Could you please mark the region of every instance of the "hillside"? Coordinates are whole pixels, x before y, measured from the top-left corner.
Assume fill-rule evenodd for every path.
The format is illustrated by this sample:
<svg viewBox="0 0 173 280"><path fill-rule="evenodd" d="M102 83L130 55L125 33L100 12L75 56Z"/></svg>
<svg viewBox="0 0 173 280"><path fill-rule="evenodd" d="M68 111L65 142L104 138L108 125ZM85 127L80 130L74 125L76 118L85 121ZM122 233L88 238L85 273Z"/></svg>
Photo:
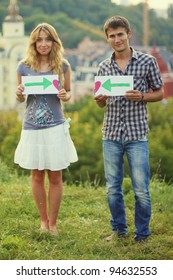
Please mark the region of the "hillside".
<svg viewBox="0 0 173 280"><path fill-rule="evenodd" d="M142 20L143 16L143 4L124 6L114 4L109 0L87 0L89 1L77 0L72 1L70 0L41 0L18 0L18 4L20 8L20 15L24 17L26 34L28 35L37 23L44 21L48 22L54 25L58 32L66 48L74 48L86 35L91 37L91 39L102 39L104 35L103 34L102 27L106 19L111 16L117 14L123 15L130 20L136 44L142 44L143 32ZM165 45L169 50L173 50L173 18L165 19L160 20L155 14L154 10L150 10L150 44ZM6 0L1 0L0 13L0 22L1 26L4 19L7 13L7 8L10 2Z"/></svg>

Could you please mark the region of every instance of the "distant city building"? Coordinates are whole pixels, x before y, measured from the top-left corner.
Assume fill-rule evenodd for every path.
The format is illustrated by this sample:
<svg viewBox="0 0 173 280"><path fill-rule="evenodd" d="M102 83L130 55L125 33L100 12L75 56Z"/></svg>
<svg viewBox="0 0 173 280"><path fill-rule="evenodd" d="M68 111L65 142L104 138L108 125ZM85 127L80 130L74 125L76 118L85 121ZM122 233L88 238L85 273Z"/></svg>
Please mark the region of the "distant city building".
<svg viewBox="0 0 173 280"><path fill-rule="evenodd" d="M164 81L164 99L168 99L169 97L173 97L173 70L172 66L173 60L173 54L172 56L167 53L165 54L167 54L165 58L166 59L163 59L165 52L164 48L159 50L155 45L150 51L150 54L154 56L157 60L162 77Z"/></svg>
<svg viewBox="0 0 173 280"><path fill-rule="evenodd" d="M112 51L109 45L106 41L100 40L102 41L91 41L90 37L85 37L79 44L76 49L66 49L66 56L70 63L72 68L72 96L71 103L78 99L87 94L93 96L94 94L94 78L96 75L99 62L100 62L108 56L109 56Z"/></svg>
<svg viewBox="0 0 173 280"><path fill-rule="evenodd" d="M2 33L0 36L0 62L1 60L0 67L0 110L7 110L15 108L16 104L16 95L15 95L17 83L17 79L16 68L18 63L21 58L23 58L28 40L24 33L24 23L23 19L19 14L19 9L17 4L17 0L11 0L9 4L7 14L2 25Z"/></svg>

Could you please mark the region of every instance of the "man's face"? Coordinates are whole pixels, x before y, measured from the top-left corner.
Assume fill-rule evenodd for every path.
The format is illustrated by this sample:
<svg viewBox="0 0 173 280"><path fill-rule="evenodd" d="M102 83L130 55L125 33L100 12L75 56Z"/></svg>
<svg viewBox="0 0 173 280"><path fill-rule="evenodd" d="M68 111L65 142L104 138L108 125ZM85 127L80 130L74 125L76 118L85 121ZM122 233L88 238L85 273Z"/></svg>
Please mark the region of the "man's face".
<svg viewBox="0 0 173 280"><path fill-rule="evenodd" d="M107 40L111 46L115 51L116 52L124 52L128 47L129 49L129 40L131 36L131 32L127 33L126 29L122 27L119 27L115 29L112 28L108 29L107 34Z"/></svg>

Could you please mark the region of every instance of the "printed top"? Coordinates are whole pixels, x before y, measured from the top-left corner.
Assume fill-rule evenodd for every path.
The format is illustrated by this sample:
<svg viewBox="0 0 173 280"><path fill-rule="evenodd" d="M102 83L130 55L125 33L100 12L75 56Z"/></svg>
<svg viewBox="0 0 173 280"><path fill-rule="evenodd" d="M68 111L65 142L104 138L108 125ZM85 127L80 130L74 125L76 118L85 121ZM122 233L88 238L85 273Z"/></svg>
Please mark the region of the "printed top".
<svg viewBox="0 0 173 280"><path fill-rule="evenodd" d="M36 95L28 95L27 97L26 104L25 117L23 123L23 129L28 130L35 130L39 129L46 128L62 124L65 120L60 101L56 94L46 94L40 95L34 94ZM52 71L44 72L38 72L33 70L28 67L23 63L20 63L17 68L17 72L22 76L46 75L50 75L54 73ZM64 64L63 68L64 74L67 70L68 66Z"/></svg>
<svg viewBox="0 0 173 280"><path fill-rule="evenodd" d="M108 98L108 102L104 116L104 122L102 131L104 140L105 139L120 141L122 137L125 141L129 141L141 139L147 137L149 128L148 127L148 116L146 104L145 102L136 102L127 100L122 96L112 96ZM131 48L132 50L132 57L127 66L124 73L122 72L116 63L114 57L115 53L112 54L111 57L105 60L99 64L98 72L98 76L128 75L132 75L134 80L134 90L138 90L146 95L149 89L158 89L162 87L163 83L156 59L153 56L139 52L138 52Z"/></svg>

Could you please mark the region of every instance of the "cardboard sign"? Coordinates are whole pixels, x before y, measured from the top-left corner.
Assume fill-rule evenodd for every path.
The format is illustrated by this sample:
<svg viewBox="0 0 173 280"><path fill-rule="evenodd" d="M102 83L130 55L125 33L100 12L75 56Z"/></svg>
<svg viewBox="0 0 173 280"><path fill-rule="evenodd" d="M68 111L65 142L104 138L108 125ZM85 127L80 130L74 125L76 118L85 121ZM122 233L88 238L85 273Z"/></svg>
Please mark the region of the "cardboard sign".
<svg viewBox="0 0 173 280"><path fill-rule="evenodd" d="M58 75L41 75L37 76L22 76L22 83L24 87L23 95L24 94L57 94L59 91L59 82Z"/></svg>
<svg viewBox="0 0 173 280"><path fill-rule="evenodd" d="M121 96L125 95L126 91L131 90L133 90L133 76L95 76L95 95L99 95L100 94L110 96Z"/></svg>

